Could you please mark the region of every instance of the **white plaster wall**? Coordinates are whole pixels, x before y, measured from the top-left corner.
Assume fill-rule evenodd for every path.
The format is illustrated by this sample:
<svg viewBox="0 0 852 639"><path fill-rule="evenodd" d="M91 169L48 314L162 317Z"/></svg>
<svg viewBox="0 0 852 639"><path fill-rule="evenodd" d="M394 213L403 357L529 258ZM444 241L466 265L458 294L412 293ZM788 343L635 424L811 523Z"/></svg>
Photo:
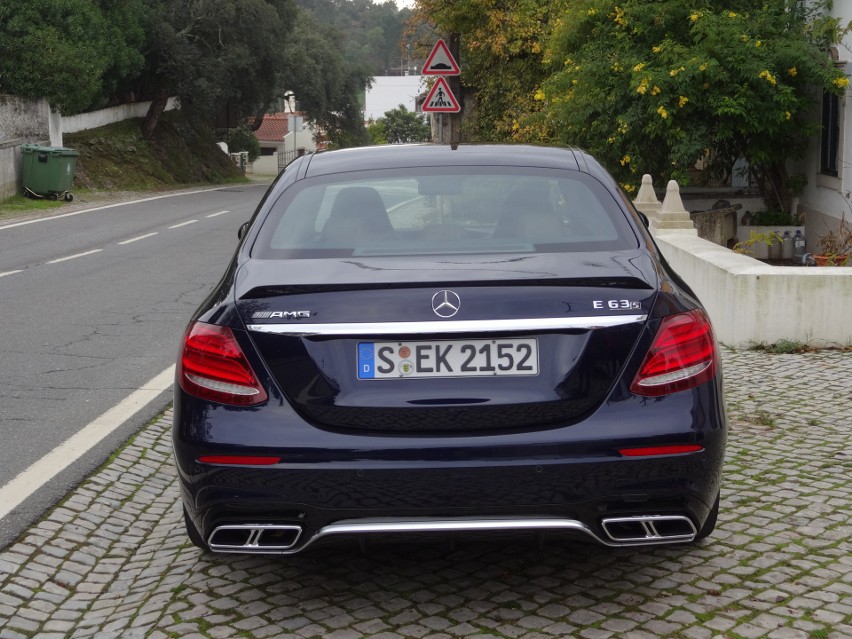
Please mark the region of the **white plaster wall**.
<svg viewBox="0 0 852 639"><path fill-rule="evenodd" d="M95 111L63 117L61 127L63 133L71 133L96 128L128 119L144 117L151 103L150 101L125 104ZM169 98L165 110L169 111L177 108L176 98Z"/></svg>
<svg viewBox="0 0 852 639"><path fill-rule="evenodd" d="M272 155L258 157L252 164L251 172L257 175L268 175L272 176L277 175L279 171L278 166L278 154L276 153Z"/></svg>
<svg viewBox="0 0 852 639"><path fill-rule="evenodd" d="M740 348L755 343L774 343L782 339L796 340L817 346L852 345L852 267L774 267L729 250L690 234L670 232L656 234L655 240L669 263L693 290L707 309L719 342Z"/></svg>

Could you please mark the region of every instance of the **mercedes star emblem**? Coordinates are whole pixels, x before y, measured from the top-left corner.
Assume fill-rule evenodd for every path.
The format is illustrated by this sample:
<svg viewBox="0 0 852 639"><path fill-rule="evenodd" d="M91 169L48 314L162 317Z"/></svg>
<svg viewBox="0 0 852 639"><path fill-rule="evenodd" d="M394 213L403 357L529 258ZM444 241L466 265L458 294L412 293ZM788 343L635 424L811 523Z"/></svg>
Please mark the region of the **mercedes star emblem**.
<svg viewBox="0 0 852 639"><path fill-rule="evenodd" d="M443 290L434 294L432 298L432 308L436 315L442 318L450 318L457 314L460 308L461 303L459 295L450 290Z"/></svg>

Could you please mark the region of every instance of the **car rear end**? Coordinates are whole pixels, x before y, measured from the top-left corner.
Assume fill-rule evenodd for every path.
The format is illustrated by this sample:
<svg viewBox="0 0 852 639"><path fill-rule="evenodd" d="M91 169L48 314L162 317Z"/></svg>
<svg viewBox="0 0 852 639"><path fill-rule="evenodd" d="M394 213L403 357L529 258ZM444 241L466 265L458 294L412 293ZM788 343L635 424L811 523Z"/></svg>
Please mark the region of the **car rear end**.
<svg viewBox="0 0 852 639"><path fill-rule="evenodd" d="M576 535L611 546L693 541L714 514L724 450L725 424L718 354L707 317L687 288L666 268L638 219L606 174L582 153L566 150L542 158L529 149L520 167L481 151L475 157L388 152L383 160L351 153L352 168L337 156L295 170L267 197L222 283L200 309L185 336L176 385L175 448L188 522L214 551L294 553L324 538L388 533L531 531Z"/></svg>

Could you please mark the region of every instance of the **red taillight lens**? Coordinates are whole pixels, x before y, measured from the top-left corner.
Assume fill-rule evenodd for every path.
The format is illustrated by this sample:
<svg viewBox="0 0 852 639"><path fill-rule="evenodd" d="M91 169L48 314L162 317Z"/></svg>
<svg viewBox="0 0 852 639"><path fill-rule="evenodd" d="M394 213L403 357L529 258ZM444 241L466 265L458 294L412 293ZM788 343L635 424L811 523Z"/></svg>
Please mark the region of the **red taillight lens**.
<svg viewBox="0 0 852 639"><path fill-rule="evenodd" d="M221 403L244 406L262 403L268 399L267 394L259 382L230 328L195 322L187 330L179 364L178 379L181 387L189 394Z"/></svg>
<svg viewBox="0 0 852 639"><path fill-rule="evenodd" d="M652 345L629 389L635 394L647 396L660 396L695 387L715 377L717 361L717 353L711 325L704 311L696 310L663 318Z"/></svg>
<svg viewBox="0 0 852 639"><path fill-rule="evenodd" d="M226 465L273 465L281 462L281 457L265 456L222 455L206 455L198 458L198 462L207 464Z"/></svg>
<svg viewBox="0 0 852 639"><path fill-rule="evenodd" d="M666 445L664 446L658 446L648 447L619 449L619 453L623 456L628 457L640 457L659 456L690 453L702 451L703 447L699 445Z"/></svg>

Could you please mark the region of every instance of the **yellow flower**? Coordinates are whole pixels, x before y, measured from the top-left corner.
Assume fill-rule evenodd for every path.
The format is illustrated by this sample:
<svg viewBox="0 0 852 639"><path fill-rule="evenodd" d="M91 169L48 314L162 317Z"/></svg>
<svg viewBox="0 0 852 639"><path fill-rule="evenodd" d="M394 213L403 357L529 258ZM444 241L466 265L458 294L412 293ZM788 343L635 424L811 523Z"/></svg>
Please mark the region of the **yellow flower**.
<svg viewBox="0 0 852 639"><path fill-rule="evenodd" d="M680 96L679 99L679 107L683 107L688 103L689 99L685 96Z"/></svg>
<svg viewBox="0 0 852 639"><path fill-rule="evenodd" d="M627 133L629 129L628 125L625 121L621 120L619 122L618 129L617 129L619 133L623 135Z"/></svg>
<svg viewBox="0 0 852 639"><path fill-rule="evenodd" d="M708 65L707 63L703 63L699 66L699 70L703 72L704 71L706 71L708 67Z"/></svg>
<svg viewBox="0 0 852 639"><path fill-rule="evenodd" d="M647 92L647 88L649 83L649 78L643 78L636 90L639 94L643 95Z"/></svg>
<svg viewBox="0 0 852 639"><path fill-rule="evenodd" d="M767 70L760 71L759 77L765 80L774 86L777 84L777 80L773 74Z"/></svg>
<svg viewBox="0 0 852 639"><path fill-rule="evenodd" d="M787 71L789 76L793 77L796 77L798 72L797 73L797 69L794 65L794 67L792 67Z"/></svg>
<svg viewBox="0 0 852 639"><path fill-rule="evenodd" d="M761 40L757 40L755 43L755 47L761 47L763 43L762 42Z"/></svg>
<svg viewBox="0 0 852 639"><path fill-rule="evenodd" d="M733 18L737 16L739 14L735 13L737 12L729 11L728 16L729 18Z"/></svg>
<svg viewBox="0 0 852 639"><path fill-rule="evenodd" d="M740 36L741 43L742 42L748 42L749 38L749 36L745 34L744 34Z"/></svg>
<svg viewBox="0 0 852 639"><path fill-rule="evenodd" d="M836 78L833 82L834 86L838 88L846 88L849 84L849 79L846 77L839 77L841 78Z"/></svg>
<svg viewBox="0 0 852 639"><path fill-rule="evenodd" d="M614 136L610 136L607 140L608 144L614 144L617 140L618 139Z"/></svg>
<svg viewBox="0 0 852 639"><path fill-rule="evenodd" d="M636 189L634 185L626 183L621 184L621 186L624 191L629 194L629 193L633 193Z"/></svg>
<svg viewBox="0 0 852 639"><path fill-rule="evenodd" d="M539 101L544 101L546 97L544 92L540 89L539 89L535 92L534 99L534 100Z"/></svg>
<svg viewBox="0 0 852 639"><path fill-rule="evenodd" d="M623 69L621 65L617 62L616 62L611 66L611 70L615 73L620 73Z"/></svg>
<svg viewBox="0 0 852 639"><path fill-rule="evenodd" d="M631 159L630 155L625 155L620 161L621 166L624 166L630 163Z"/></svg>
<svg viewBox="0 0 852 639"><path fill-rule="evenodd" d="M697 21L701 16L702 15L698 12L693 12L690 16L690 20L693 22L697 22Z"/></svg>
<svg viewBox="0 0 852 639"><path fill-rule="evenodd" d="M593 8L590 8L587 13L590 17L594 16L597 14L597 10Z"/></svg>
<svg viewBox="0 0 852 639"><path fill-rule="evenodd" d="M645 63L639 62L641 63L637 63L633 68L633 72L640 72L646 67Z"/></svg>
<svg viewBox="0 0 852 639"><path fill-rule="evenodd" d="M651 95L658 95L661 91L661 90L658 85L654 85L651 91Z"/></svg>
<svg viewBox="0 0 852 639"><path fill-rule="evenodd" d="M655 53L660 53L662 49L662 47L660 46L656 46L652 47L652 52Z"/></svg>
<svg viewBox="0 0 852 639"><path fill-rule="evenodd" d="M623 9L617 6L614 9L614 14L613 18L614 22L620 26L625 27L627 23Z"/></svg>
<svg viewBox="0 0 852 639"><path fill-rule="evenodd" d="M671 77L675 77L677 75L681 72L685 70L685 67L681 66L681 67L670 70L669 74Z"/></svg>
<svg viewBox="0 0 852 639"><path fill-rule="evenodd" d="M658 114L664 119L668 118L669 113L668 112L665 108L665 107L661 105L657 110Z"/></svg>
<svg viewBox="0 0 852 639"><path fill-rule="evenodd" d="M792 116L792 115L788 110L787 112L786 110L785 115L786 120L790 120Z"/></svg>

